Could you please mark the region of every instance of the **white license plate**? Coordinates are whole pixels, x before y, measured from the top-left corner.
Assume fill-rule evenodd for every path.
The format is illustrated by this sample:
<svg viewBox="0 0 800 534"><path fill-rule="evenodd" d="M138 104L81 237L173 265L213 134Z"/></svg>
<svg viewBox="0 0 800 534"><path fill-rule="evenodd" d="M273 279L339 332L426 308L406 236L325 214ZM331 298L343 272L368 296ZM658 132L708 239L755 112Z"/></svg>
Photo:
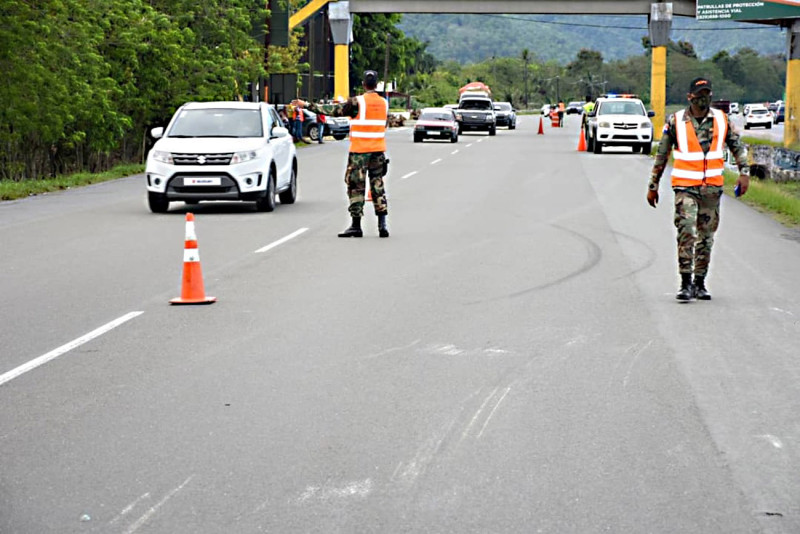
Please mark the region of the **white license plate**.
<svg viewBox="0 0 800 534"><path fill-rule="evenodd" d="M200 178L183 178L183 186L217 186L221 185L221 178L217 177L204 177Z"/></svg>

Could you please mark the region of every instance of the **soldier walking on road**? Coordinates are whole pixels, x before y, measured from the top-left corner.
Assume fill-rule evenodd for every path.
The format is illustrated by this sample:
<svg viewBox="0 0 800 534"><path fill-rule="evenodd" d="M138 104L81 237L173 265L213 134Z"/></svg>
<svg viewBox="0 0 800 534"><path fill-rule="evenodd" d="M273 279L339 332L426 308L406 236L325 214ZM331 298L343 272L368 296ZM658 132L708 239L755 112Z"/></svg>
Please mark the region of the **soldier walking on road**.
<svg viewBox="0 0 800 534"><path fill-rule="evenodd" d="M712 94L711 81L702 77L691 81L688 96L689 106L669 116L664 128L648 185L647 202L655 208L659 199L659 182L674 146L674 160L671 181L675 196L674 223L677 229L678 260L681 286L675 298L681 301L688 301L693 299L710 300L711 296L704 284L709 267L714 236L719 224L719 209L724 181L723 175L724 167L723 150L726 145L735 159L739 172L736 188L737 196L745 194L749 186L749 168L746 157L746 150L733 126L724 112L710 107Z"/></svg>
<svg viewBox="0 0 800 534"><path fill-rule="evenodd" d="M383 238L390 237L386 219L388 211L383 177L387 174L388 160L385 155L386 148L385 135L388 119L388 102L376 93L378 78L377 72L369 70L364 73L363 86L366 94L351 98L343 103L324 105L318 105L297 100L292 103L304 107L316 113L337 117L346 116L351 118L350 135L350 150L345 178L349 200L349 211L352 221L350 227L337 236L344 238L355 237L364 237L361 225L366 190L367 176L369 177L374 209L378 219L379 236Z"/></svg>

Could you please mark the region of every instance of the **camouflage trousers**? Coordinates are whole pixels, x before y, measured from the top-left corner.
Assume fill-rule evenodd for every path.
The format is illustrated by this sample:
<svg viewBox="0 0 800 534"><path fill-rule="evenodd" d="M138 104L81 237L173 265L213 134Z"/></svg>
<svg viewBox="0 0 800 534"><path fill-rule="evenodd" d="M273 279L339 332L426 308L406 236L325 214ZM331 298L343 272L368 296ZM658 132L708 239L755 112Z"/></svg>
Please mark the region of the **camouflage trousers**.
<svg viewBox="0 0 800 534"><path fill-rule="evenodd" d="M348 164L345 177L349 202L349 212L352 217L363 217L367 179L369 177L372 201L376 215L386 215L388 211L383 176L384 164L386 160L384 152L375 152L371 153L349 153Z"/></svg>
<svg viewBox="0 0 800 534"><path fill-rule="evenodd" d="M719 210L722 187L714 186L675 188L675 206L674 223L677 230L677 241L679 272L684 275L693 273L697 276L705 277L708 272L715 233L719 225Z"/></svg>

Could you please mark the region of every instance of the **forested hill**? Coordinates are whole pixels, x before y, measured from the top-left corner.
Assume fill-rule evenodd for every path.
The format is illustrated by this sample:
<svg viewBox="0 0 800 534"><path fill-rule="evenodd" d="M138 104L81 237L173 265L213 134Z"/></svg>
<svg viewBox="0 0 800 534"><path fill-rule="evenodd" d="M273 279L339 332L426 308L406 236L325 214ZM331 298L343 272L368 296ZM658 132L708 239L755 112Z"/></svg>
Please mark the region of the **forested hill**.
<svg viewBox="0 0 800 534"><path fill-rule="evenodd" d="M453 60L463 63L481 62L492 57L517 57L525 47L543 61L554 60L563 64L573 60L580 49L587 48L600 51L606 60L622 59L643 53L642 38L647 36L647 18L642 16L478 15L448 15L406 14L400 26L407 35L429 43L428 51L440 60ZM709 58L722 49L732 53L744 47L752 48L761 54L785 54L786 34L777 27L736 22L702 21L677 16L673 23L672 40L690 41L701 58Z"/></svg>

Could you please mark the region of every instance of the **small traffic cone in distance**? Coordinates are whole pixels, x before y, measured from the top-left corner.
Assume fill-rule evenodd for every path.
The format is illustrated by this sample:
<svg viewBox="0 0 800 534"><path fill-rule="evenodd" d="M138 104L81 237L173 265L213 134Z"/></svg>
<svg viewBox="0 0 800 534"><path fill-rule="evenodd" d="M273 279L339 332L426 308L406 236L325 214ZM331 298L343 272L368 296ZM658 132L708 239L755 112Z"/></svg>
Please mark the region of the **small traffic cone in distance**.
<svg viewBox="0 0 800 534"><path fill-rule="evenodd" d="M579 137L579 142L578 146L577 151L586 151L587 149L585 139L583 132L581 129Z"/></svg>
<svg viewBox="0 0 800 534"><path fill-rule="evenodd" d="M544 117L540 116L540 121L538 131L538 135L542 135L544 134L543 127L543 118Z"/></svg>
<svg viewBox="0 0 800 534"><path fill-rule="evenodd" d="M194 222L194 217L193 213L186 213L186 226L181 296L177 298L170 300L170 304L210 304L216 301L216 297L207 297L205 294Z"/></svg>

